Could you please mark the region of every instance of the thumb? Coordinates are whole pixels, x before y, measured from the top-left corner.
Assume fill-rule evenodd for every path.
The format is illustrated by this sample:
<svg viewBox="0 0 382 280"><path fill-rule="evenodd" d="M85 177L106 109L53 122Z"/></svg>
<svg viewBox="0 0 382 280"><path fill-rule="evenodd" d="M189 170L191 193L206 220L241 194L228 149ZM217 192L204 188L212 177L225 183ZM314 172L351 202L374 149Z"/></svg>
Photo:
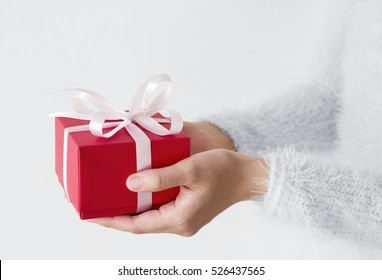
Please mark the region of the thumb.
<svg viewBox="0 0 382 280"><path fill-rule="evenodd" d="M167 167L162 168L145 170L135 174L129 176L126 182L127 187L132 191L147 192L155 192L163 190L180 185L184 185L185 174L184 169L178 162L177 164Z"/></svg>

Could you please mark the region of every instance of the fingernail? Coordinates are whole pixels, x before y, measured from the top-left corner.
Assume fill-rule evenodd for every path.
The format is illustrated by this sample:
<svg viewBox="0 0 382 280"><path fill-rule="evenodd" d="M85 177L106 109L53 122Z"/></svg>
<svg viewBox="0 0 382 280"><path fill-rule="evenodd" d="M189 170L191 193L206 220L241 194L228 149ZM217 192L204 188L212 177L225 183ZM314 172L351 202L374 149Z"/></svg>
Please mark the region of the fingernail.
<svg viewBox="0 0 382 280"><path fill-rule="evenodd" d="M129 189L133 191L137 191L141 189L142 187L142 180L140 175L133 175L127 178L126 184Z"/></svg>

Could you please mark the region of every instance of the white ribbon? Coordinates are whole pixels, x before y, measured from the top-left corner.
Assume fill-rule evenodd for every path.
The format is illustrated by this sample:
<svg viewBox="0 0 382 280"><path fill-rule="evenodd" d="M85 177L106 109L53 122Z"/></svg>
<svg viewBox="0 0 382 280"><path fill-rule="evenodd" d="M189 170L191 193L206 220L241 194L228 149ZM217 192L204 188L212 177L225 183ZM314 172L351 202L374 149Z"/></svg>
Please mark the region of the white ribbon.
<svg viewBox="0 0 382 280"><path fill-rule="evenodd" d="M68 198L69 198L67 182L67 146L69 133L73 132L90 130L92 134L99 137L110 138L121 129L125 128L136 143L136 152L137 172L151 167L151 145L150 140L147 136L136 124L137 124L151 132L161 136L176 134L182 130L183 122L179 113L173 110L168 109L164 109L167 104L174 95L175 91L174 83L168 75L164 74L160 74L152 77L143 83L135 95L129 111L122 110L112 106L103 96L93 91L85 89L68 89L79 93L72 100L72 106L76 112L62 112L50 114L51 117L64 117L90 121L88 125L83 125L66 128L64 134L63 178L64 188ZM137 214L152 208L152 192L138 192ZM160 111L166 111L170 119L159 119L151 117ZM170 122L169 130L161 125L162 122ZM150 98L159 88L159 94L154 98ZM114 128L108 132L104 132L104 128Z"/></svg>

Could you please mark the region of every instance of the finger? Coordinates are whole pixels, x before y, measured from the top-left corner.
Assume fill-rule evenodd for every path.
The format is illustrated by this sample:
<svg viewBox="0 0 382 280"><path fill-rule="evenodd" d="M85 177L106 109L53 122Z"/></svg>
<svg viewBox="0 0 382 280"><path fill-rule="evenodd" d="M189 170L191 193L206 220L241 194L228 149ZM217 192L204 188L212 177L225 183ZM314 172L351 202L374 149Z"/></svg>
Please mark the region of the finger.
<svg viewBox="0 0 382 280"><path fill-rule="evenodd" d="M126 182L128 188L133 191L154 192L163 190L180 185L187 185L188 181L188 175L192 165L192 160L190 157L171 166L162 168L156 169L145 170L135 174L129 176Z"/></svg>
<svg viewBox="0 0 382 280"><path fill-rule="evenodd" d="M176 229L171 212L167 211L153 210L140 214L136 216L120 216L90 219L86 221L96 223L106 227L108 227L123 231L129 232L137 234L148 233L158 233L162 232L173 233Z"/></svg>

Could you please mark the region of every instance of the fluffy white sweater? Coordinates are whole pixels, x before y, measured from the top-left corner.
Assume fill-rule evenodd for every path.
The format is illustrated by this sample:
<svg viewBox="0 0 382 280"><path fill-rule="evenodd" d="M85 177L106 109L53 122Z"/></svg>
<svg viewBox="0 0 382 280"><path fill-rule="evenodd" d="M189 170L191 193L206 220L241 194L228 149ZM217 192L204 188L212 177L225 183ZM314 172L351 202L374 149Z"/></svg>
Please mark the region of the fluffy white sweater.
<svg viewBox="0 0 382 280"><path fill-rule="evenodd" d="M316 35L314 59L307 66L304 78L298 83L288 86L287 91L280 99L245 112L213 115L208 119L219 126L233 139L238 151L254 155L261 155L268 161L270 169L269 189L263 198L263 208L271 215L286 218L311 230L315 229L350 243L356 247L362 258L382 258L382 1L328 1L328 7L321 23L321 31Z"/></svg>

